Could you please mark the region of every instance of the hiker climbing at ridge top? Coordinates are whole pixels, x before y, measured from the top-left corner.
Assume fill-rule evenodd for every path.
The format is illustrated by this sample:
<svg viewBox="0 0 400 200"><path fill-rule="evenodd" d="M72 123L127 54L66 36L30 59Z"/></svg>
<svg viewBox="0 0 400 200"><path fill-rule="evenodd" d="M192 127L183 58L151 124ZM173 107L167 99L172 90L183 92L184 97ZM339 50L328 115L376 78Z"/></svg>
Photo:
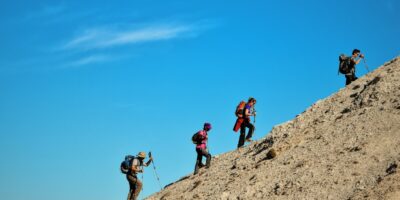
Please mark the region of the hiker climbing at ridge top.
<svg viewBox="0 0 400 200"><path fill-rule="evenodd" d="M348 85L352 82L358 79L355 74L356 70L355 68L358 63L362 60L360 59L364 59L364 55L362 54L361 54L360 50L356 49L354 49L352 53L352 56L348 57L343 54L339 56L339 72L345 75L346 81L346 85Z"/></svg>
<svg viewBox="0 0 400 200"><path fill-rule="evenodd" d="M235 125L234 130L236 129L236 132L240 124L240 133L238 145L237 147L239 148L243 146L245 142L245 141L250 142L252 141L252 137L255 127L251 122L250 116L256 116L256 112L255 111L254 106L256 103L256 99L251 97L250 97L247 103L248 104L245 104L243 109L238 111L238 107L236 112L240 113L236 113L238 117L238 119ZM249 129L247 136L246 135L246 128L250 128Z"/></svg>
<svg viewBox="0 0 400 200"><path fill-rule="evenodd" d="M137 174L140 173L144 173L143 166L149 166L152 160L152 158L150 154L149 160L145 163L144 164L144 160L146 157L146 153L144 152L139 152L137 156L136 157L130 156L126 157L124 162L129 162L128 165L126 176L129 183L130 189L128 195L127 200L135 200L137 199L142 188L142 182L138 179ZM121 164L121 171L123 171L122 166Z"/></svg>
<svg viewBox="0 0 400 200"><path fill-rule="evenodd" d="M201 162L204 155L206 158L206 168L209 168L211 163L211 155L207 149L208 133L212 128L211 124L209 123L204 123L203 130L201 130L196 133L192 136L192 142L197 145L196 146L196 150L197 156L195 167L194 174L198 174L199 168L203 167L205 165Z"/></svg>

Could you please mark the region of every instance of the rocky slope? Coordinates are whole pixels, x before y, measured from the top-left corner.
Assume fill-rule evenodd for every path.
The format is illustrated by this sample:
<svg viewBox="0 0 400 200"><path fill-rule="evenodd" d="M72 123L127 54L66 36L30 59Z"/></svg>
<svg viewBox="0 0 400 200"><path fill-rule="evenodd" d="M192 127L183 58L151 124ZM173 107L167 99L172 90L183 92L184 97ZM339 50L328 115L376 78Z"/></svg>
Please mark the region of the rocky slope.
<svg viewBox="0 0 400 200"><path fill-rule="evenodd" d="M223 154L213 159L212 166L207 170L201 169L200 174L187 176L168 186L163 190L147 198L148 200L159 199L171 200L184 199L323 199L400 199L400 174L397 170L400 160L400 57L398 57L331 96L314 104L293 120L277 126L264 138L238 150Z"/></svg>

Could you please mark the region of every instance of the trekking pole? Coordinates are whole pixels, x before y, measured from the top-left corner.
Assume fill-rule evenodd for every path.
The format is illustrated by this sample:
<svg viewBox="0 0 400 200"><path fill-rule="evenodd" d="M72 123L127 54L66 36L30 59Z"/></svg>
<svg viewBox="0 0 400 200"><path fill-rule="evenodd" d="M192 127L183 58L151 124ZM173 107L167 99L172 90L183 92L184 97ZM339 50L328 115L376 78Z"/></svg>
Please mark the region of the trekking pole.
<svg viewBox="0 0 400 200"><path fill-rule="evenodd" d="M211 154L210 151L210 147L208 139L207 140L207 145L206 149L209 154Z"/></svg>
<svg viewBox="0 0 400 200"><path fill-rule="evenodd" d="M366 60L367 59L363 58L363 61L365 65L366 70L367 68L368 74L370 72L369 69L368 64L367 66Z"/></svg>
<svg viewBox="0 0 400 200"><path fill-rule="evenodd" d="M155 176L158 181L158 182L160 189L161 190L162 190L162 186L160 180L160 179L156 170L155 163L154 165L154 161L152 158L152 162L153 166L152 164L153 168L153 171ZM151 154L151 152L149 152L149 156L152 157Z"/></svg>
<svg viewBox="0 0 400 200"><path fill-rule="evenodd" d="M254 128L253 133L254 135L256 128L255 124L256 126L256 111L254 105L253 108L253 113L255 114L253 120L253 124Z"/></svg>
<svg viewBox="0 0 400 200"><path fill-rule="evenodd" d="M141 176L142 182L142 186L141 191L143 191L143 187L144 179L144 173L142 172Z"/></svg>
<svg viewBox="0 0 400 200"><path fill-rule="evenodd" d="M254 115L253 123L255 124L256 122L256 115ZM253 114L256 114L256 110L254 106L253 109Z"/></svg>

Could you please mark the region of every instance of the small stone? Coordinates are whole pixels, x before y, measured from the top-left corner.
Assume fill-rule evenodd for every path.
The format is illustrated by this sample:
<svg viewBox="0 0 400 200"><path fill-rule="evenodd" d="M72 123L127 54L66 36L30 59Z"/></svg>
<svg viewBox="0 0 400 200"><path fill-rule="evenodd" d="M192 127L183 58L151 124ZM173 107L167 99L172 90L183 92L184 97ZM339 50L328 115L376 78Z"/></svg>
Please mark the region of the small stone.
<svg viewBox="0 0 400 200"><path fill-rule="evenodd" d="M391 163L393 164L390 164L388 168L387 167L386 172L388 175L391 174L395 173L397 168L397 164L395 163Z"/></svg>
<svg viewBox="0 0 400 200"><path fill-rule="evenodd" d="M346 108L342 111L340 112L343 114L348 113L352 111L348 108Z"/></svg>
<svg viewBox="0 0 400 200"><path fill-rule="evenodd" d="M274 149L270 149L267 154L266 158L267 160L275 158L277 155L276 151Z"/></svg>

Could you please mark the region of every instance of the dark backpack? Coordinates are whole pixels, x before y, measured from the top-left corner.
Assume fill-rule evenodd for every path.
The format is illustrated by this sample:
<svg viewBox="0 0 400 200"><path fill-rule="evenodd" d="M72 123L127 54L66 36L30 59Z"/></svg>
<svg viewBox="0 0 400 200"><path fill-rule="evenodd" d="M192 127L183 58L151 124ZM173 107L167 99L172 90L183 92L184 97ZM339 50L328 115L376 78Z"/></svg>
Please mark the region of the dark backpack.
<svg viewBox="0 0 400 200"><path fill-rule="evenodd" d="M199 134L201 132L200 131L196 132L194 135L193 133L192 140L193 144L200 144L202 141L203 137Z"/></svg>
<svg viewBox="0 0 400 200"><path fill-rule="evenodd" d="M130 170L132 166L133 161L135 158L135 157L131 155L127 155L126 157L125 155L125 160L121 162L120 169L123 174L127 174Z"/></svg>
<svg viewBox="0 0 400 200"><path fill-rule="evenodd" d="M346 56L345 54L341 54L339 57L339 69L338 71L343 74L347 74L351 72L351 57Z"/></svg>

